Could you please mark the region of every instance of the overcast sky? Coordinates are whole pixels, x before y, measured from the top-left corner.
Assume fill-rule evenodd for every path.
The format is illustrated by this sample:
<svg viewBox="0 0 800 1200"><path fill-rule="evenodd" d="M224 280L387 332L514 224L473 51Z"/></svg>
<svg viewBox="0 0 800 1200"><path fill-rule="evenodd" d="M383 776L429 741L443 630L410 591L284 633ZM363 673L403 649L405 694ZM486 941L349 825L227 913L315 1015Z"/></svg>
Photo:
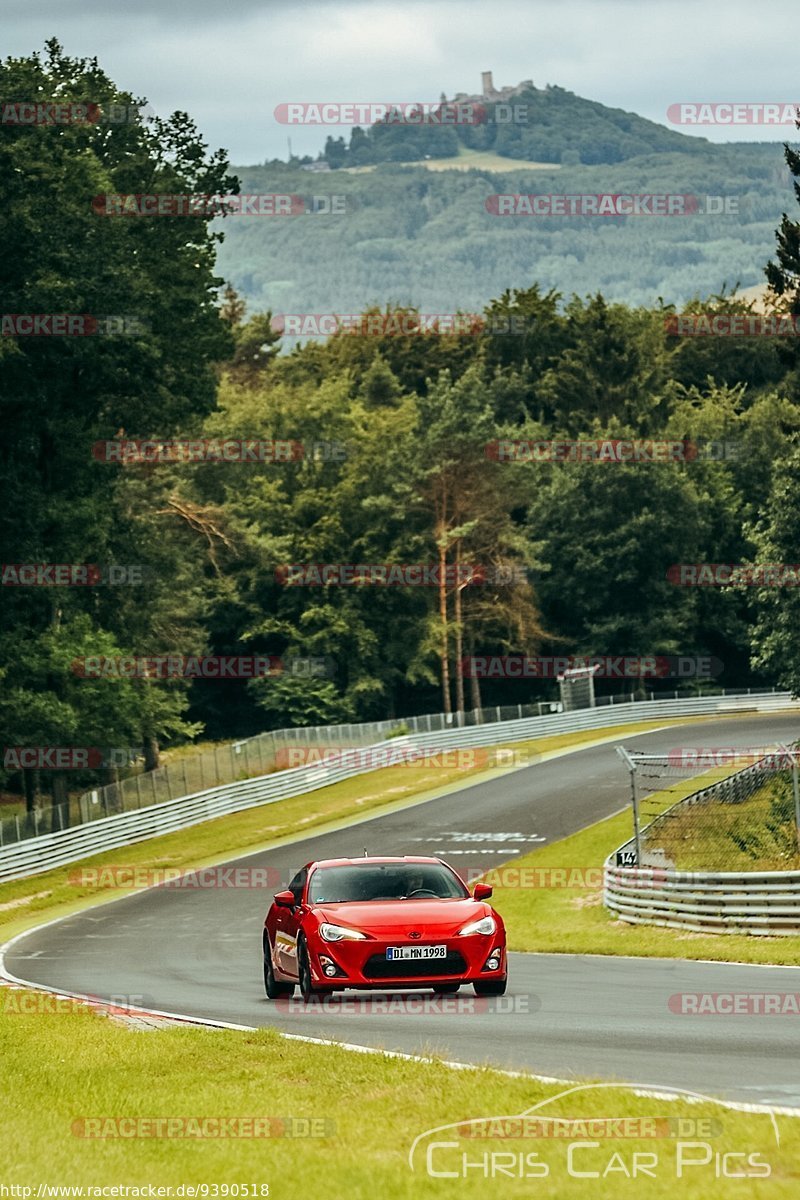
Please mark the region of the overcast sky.
<svg viewBox="0 0 800 1200"><path fill-rule="evenodd" d="M667 106L679 101L798 101L800 90L796 65L800 8L796 0L773 0L767 4L745 0L577 0L345 0L134 0L34 0L28 5L6 6L0 31L1 57L26 55L55 35L71 56L95 56L120 87L146 97L160 115L187 109L212 147L226 147L234 164L244 165L287 155L287 133L295 153L318 153L328 132L347 134L347 129L286 128L273 118L275 106L289 101L433 101L443 92L479 91L481 70L493 70L495 87L532 78L537 87L555 83L583 96L635 112L668 126ZM793 128L746 127L699 130L713 140L795 140Z"/></svg>

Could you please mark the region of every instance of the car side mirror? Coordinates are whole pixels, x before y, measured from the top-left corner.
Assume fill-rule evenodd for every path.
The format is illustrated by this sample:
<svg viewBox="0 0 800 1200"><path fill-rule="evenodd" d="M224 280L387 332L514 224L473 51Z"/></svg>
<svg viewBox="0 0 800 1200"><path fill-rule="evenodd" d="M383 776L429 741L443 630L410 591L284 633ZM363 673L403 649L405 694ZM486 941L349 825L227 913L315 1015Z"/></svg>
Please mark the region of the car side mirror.
<svg viewBox="0 0 800 1200"><path fill-rule="evenodd" d="M477 883L474 888L473 896L475 900L487 900L493 895L493 886L482 883Z"/></svg>
<svg viewBox="0 0 800 1200"><path fill-rule="evenodd" d="M286 889L279 892L274 895L274 901L279 907L290 908L294 908L296 905L296 901L294 893L290 890Z"/></svg>

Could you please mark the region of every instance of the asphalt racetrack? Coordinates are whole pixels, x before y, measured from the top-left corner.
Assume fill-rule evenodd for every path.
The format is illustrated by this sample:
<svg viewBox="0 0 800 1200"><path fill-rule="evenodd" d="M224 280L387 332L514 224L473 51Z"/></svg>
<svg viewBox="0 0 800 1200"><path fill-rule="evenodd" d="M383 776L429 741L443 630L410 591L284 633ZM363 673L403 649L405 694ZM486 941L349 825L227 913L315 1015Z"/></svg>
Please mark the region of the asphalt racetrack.
<svg viewBox="0 0 800 1200"><path fill-rule="evenodd" d="M275 887L266 892L248 888L177 889L156 888L92 909L27 934L7 949L4 969L23 981L107 999L126 997L146 1008L251 1026L274 1025L287 1032L417 1054L434 1052L454 1061L480 1063L563 1078L592 1077L674 1087L762 1104L800 1107L799 1015L682 1015L671 1010L668 999L678 992L800 992L800 968L772 968L663 960L559 955L511 955L507 996L478 1001L467 987L456 997L408 996L348 992L308 1008L299 1001L268 1002L263 993L261 947L263 918ZM370 854L438 854L458 869L491 868L578 830L624 807L629 797L628 776L612 745L576 751L369 821L236 860L237 865L277 867L284 881L311 859ZM661 752L677 746L753 746L800 737L800 715L780 714L705 721L621 738L637 748Z"/></svg>

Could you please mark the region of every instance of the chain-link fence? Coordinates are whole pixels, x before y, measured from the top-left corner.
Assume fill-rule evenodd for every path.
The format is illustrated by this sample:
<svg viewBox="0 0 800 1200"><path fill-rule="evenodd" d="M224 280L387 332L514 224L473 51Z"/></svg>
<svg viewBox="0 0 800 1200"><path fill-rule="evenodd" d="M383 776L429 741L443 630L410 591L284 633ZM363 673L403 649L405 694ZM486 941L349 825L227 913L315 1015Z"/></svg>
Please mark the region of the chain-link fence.
<svg viewBox="0 0 800 1200"><path fill-rule="evenodd" d="M219 745L201 754L184 756L155 770L137 773L83 793L75 800L6 818L0 821L0 846L116 814L133 811L226 784L270 773L292 763L287 751L301 747L322 747L333 744L344 747L364 745L386 736L379 726L390 726L398 722L383 722L365 726L311 727L272 731L238 742Z"/></svg>
<svg viewBox="0 0 800 1200"><path fill-rule="evenodd" d="M266 774L292 765L290 750L297 748L328 747L345 748L369 745L397 734L434 732L467 726L547 714L560 708L558 704L541 702L533 704L485 708L477 711L446 714L433 714L367 723L285 729L270 731L242 741L217 746L201 754L185 755L174 762L148 772L134 772L115 782L89 790L73 800L0 819L0 846L68 828L96 819L138 809L218 786Z"/></svg>
<svg viewBox="0 0 800 1200"><path fill-rule="evenodd" d="M561 711L561 704L550 700L525 704L486 707L466 712L428 714L359 724L285 729L267 732L239 742L221 745L201 754L185 756L154 771L133 773L112 783L89 790L75 800L0 819L0 847L119 813L129 812L200 791L269 773L291 764L281 760L281 751L297 747L351 747L368 745L396 735L429 733L552 714ZM630 704L630 695L613 695L597 698L596 707ZM688 692L650 692L648 700L685 699ZM710 694L735 697L751 694L751 689L718 689ZM757 695L776 693L774 689L754 689Z"/></svg>
<svg viewBox="0 0 800 1200"><path fill-rule="evenodd" d="M800 869L800 797L798 789L796 748L778 748L773 752L749 756L751 764L686 796L688 771L697 776L699 763L682 765L661 756L635 755L633 785L639 817L639 866L681 871L781 870ZM728 763L710 768L720 774L730 772L736 756L732 755ZM628 845L631 866L635 858L635 836ZM623 847L617 855L618 862L625 862ZM739 762L748 760L746 752L741 752ZM670 804L670 795L681 796Z"/></svg>

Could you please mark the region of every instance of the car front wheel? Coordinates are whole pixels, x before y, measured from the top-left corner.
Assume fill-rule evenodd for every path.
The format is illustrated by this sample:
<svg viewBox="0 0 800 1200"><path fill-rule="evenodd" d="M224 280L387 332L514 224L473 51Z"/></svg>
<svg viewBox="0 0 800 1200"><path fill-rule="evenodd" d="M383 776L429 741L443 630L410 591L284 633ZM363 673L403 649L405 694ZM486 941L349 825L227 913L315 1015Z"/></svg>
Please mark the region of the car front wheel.
<svg viewBox="0 0 800 1200"><path fill-rule="evenodd" d="M316 987L312 980L309 957L305 939L300 937L297 944L297 956L299 983L299 987L303 1000L307 1003L317 999L321 996L328 993L330 989Z"/></svg>
<svg viewBox="0 0 800 1200"><path fill-rule="evenodd" d="M267 998L272 1000L292 996L294 992L294 984L277 981L274 974L271 952L268 940L265 939L264 950L264 982Z"/></svg>

